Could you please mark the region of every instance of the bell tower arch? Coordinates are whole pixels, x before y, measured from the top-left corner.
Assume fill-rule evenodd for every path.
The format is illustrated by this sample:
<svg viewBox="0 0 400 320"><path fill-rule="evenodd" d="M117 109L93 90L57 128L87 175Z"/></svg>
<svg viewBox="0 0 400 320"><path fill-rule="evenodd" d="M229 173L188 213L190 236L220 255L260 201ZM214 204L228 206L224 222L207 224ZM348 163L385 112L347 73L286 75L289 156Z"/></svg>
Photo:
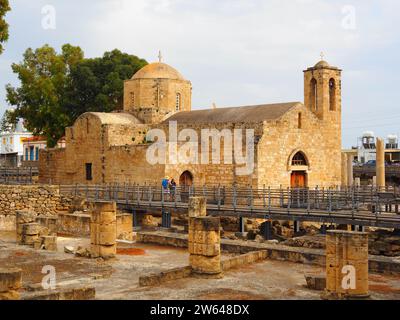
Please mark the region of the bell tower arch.
<svg viewBox="0 0 400 320"><path fill-rule="evenodd" d="M321 60L313 67L311 67L304 71L304 105L308 108L322 120L330 120L335 119L340 121L341 109L341 70L339 68L331 66L325 61Z"/></svg>

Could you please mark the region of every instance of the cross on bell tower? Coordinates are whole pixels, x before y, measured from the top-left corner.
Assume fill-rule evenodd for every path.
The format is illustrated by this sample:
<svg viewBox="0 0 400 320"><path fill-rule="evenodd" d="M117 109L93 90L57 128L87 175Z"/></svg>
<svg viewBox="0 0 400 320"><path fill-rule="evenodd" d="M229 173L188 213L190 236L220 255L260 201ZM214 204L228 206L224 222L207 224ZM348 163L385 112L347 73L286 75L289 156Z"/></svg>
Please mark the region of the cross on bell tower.
<svg viewBox="0 0 400 320"><path fill-rule="evenodd" d="M162 62L162 57L161 50L159 50L158 58L160 63Z"/></svg>

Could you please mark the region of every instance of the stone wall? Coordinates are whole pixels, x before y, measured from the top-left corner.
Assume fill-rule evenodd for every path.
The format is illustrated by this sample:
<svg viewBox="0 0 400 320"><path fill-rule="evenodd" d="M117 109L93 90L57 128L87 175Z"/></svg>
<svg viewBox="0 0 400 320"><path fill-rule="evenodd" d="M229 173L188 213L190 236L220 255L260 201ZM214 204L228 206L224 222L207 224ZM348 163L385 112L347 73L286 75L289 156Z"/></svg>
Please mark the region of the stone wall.
<svg viewBox="0 0 400 320"><path fill-rule="evenodd" d="M57 229L60 233L72 236L81 237L90 237L90 214L78 213L59 213L57 223ZM133 219L132 214L122 213L117 213L116 220L116 235L117 239L122 239L128 235L132 233L133 227Z"/></svg>
<svg viewBox="0 0 400 320"><path fill-rule="evenodd" d="M64 196L60 195L58 186L32 185L23 186L7 185L0 185L0 230L15 230L15 216L17 210L28 210L33 211L38 215L56 215L57 211L68 210L68 201L64 201Z"/></svg>
<svg viewBox="0 0 400 320"><path fill-rule="evenodd" d="M67 147L62 149L51 149L41 151L39 169L39 182L46 183L70 184L79 183L95 184L119 182L142 183L160 183L160 177L164 177L164 165L158 165L150 166L146 159L146 152L148 144L145 143L145 135L149 129L147 125L136 123L127 115L127 119L108 119L106 113L100 115L87 113L78 118L73 127L66 128L66 141ZM86 166L90 162L92 169L92 179L87 181ZM131 126L125 123L131 121Z"/></svg>
<svg viewBox="0 0 400 320"><path fill-rule="evenodd" d="M39 183L43 183L50 184L55 183L59 184L63 181L68 181L71 177L67 175L66 168L61 166L66 163L66 148L54 148L52 149L40 149L39 154L39 161L38 165L39 173Z"/></svg>
<svg viewBox="0 0 400 320"><path fill-rule="evenodd" d="M257 168L258 186L260 189L264 185L274 187L290 187L291 176L292 170L303 169L307 173L306 184L310 187L320 186L325 187L340 185L341 181L341 156L340 133L340 124L330 118L326 120L320 120L310 111L304 105L299 105L286 113L278 122L271 122L265 126L265 131L258 145L257 162ZM302 152L307 160L308 164L305 168L291 166L291 158L298 152ZM298 128L298 116L301 112L302 122L301 128Z"/></svg>
<svg viewBox="0 0 400 320"><path fill-rule="evenodd" d="M139 119L146 123L154 123L159 122L168 115L172 115L176 110L176 104L177 94L180 94L180 111L191 111L191 84L189 81L176 79L131 79L124 82L124 110L132 113Z"/></svg>

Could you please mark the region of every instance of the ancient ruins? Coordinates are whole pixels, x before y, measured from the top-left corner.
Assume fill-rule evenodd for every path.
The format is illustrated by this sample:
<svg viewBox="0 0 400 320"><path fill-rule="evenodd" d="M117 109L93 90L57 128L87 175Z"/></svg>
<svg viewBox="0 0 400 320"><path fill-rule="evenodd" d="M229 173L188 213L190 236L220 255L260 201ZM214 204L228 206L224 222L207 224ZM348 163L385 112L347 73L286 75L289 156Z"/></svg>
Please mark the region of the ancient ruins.
<svg viewBox="0 0 400 320"><path fill-rule="evenodd" d="M65 147L40 151L39 181L10 179L0 187L0 300L164 299L236 299L400 299L400 193L398 187L385 183L384 144L378 139L376 173L372 184L366 185L353 175L353 163L349 154L341 153L341 70L322 61L304 71L304 103L297 102L191 111L191 83L172 67L160 61L146 66L124 84L124 111L108 113L89 112L81 115L72 127L67 128ZM160 155L148 158L154 146L166 147L159 159L172 159L175 151L186 147L186 135L202 136L205 131L212 135L187 149L200 151L195 163L181 162L151 163ZM254 132L229 150L230 139L243 132ZM237 148L254 155L251 163L241 162L247 155L236 156ZM148 138L153 131L165 133L165 143ZM244 173L243 166L253 170Z"/></svg>
<svg viewBox="0 0 400 320"><path fill-rule="evenodd" d="M292 222L254 216L241 217L217 213L218 205L226 211L227 203L213 204L208 190L205 196L194 192L186 200L166 201L162 207L158 208L157 191L153 191L152 205L139 197L140 210L136 199L129 205L121 191L108 192L77 187L68 188L40 185L10 186L4 197L11 200L2 206L5 213L0 215L0 263L0 299L45 300L170 298L221 299L399 299L398 274L400 268L399 253L400 234L374 227L351 228L351 224L321 224L310 222ZM277 207L267 196L266 203L271 202L271 218ZM52 204L47 212L46 203ZM23 202L26 197L32 202ZM143 210L144 203L149 210ZM252 209L257 212L256 203ZM296 208L294 214L302 209Z"/></svg>

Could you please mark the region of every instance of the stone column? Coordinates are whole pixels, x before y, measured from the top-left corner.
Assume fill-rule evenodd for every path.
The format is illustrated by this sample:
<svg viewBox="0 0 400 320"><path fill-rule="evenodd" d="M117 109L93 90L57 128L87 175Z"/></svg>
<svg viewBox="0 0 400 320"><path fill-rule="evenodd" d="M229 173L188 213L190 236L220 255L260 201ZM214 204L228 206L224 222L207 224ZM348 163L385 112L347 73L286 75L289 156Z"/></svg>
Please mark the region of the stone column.
<svg viewBox="0 0 400 320"><path fill-rule="evenodd" d="M12 268L8 269L0 268L0 300L20 300L20 295L18 291L21 287L22 283L22 273L21 269L16 268Z"/></svg>
<svg viewBox="0 0 400 320"><path fill-rule="evenodd" d="M113 258L116 254L116 202L94 202L91 212L90 234L91 236L91 258L101 257L106 259L109 258Z"/></svg>
<svg viewBox="0 0 400 320"><path fill-rule="evenodd" d="M39 235L41 228L41 226L37 223L27 223L22 225L22 244L28 245L30 246L34 246L34 243L39 240Z"/></svg>
<svg viewBox="0 0 400 320"><path fill-rule="evenodd" d="M34 212L28 211L16 211L16 239L18 244L25 244L24 233L24 227L25 229L30 228L23 225L33 223L35 222L36 215Z"/></svg>
<svg viewBox="0 0 400 320"><path fill-rule="evenodd" d="M343 152L341 154L341 175L342 173L341 181L342 187L344 187L348 186L348 181L347 172L348 174L347 165L347 154Z"/></svg>
<svg viewBox="0 0 400 320"><path fill-rule="evenodd" d="M188 208L188 212L189 218L192 217L198 217L205 216L207 215L206 208L206 198L202 197L192 197L189 199Z"/></svg>
<svg viewBox="0 0 400 320"><path fill-rule="evenodd" d="M381 138L377 138L376 143L376 172L377 188L381 188L385 187L385 151L384 140Z"/></svg>
<svg viewBox="0 0 400 320"><path fill-rule="evenodd" d="M375 187L377 186L377 182L376 175L372 177L372 186Z"/></svg>
<svg viewBox="0 0 400 320"><path fill-rule="evenodd" d="M363 232L346 231L338 230L328 230L326 237L326 290L322 297L327 299L363 298L368 297L368 234Z"/></svg>
<svg viewBox="0 0 400 320"><path fill-rule="evenodd" d="M218 278L222 277L222 273L220 257L220 217L210 217L206 216L206 198L200 197L191 197L189 200L189 252L190 256L189 261L193 274L203 277L212 278Z"/></svg>
<svg viewBox="0 0 400 320"><path fill-rule="evenodd" d="M353 157L350 155L348 155L347 158L347 178L348 186L353 186L354 182L353 167Z"/></svg>

